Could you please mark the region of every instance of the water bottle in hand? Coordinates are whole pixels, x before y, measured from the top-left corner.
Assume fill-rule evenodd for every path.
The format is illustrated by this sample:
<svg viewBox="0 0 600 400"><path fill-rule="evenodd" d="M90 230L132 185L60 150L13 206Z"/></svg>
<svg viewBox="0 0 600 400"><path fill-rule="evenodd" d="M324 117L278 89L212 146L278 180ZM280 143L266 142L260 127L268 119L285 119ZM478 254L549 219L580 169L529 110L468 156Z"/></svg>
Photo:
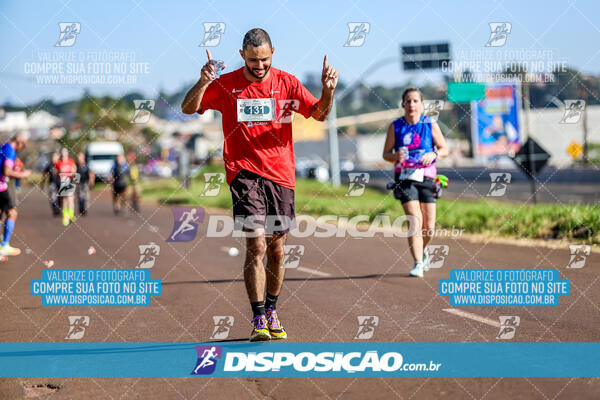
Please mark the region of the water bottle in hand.
<svg viewBox="0 0 600 400"><path fill-rule="evenodd" d="M213 67L214 70L213 75L215 79L220 77L224 65L224 61L220 60L215 60L211 59L209 62Z"/></svg>
<svg viewBox="0 0 600 400"><path fill-rule="evenodd" d="M409 155L408 147L404 146L403 146L399 148L400 158L400 162L402 162L408 159Z"/></svg>

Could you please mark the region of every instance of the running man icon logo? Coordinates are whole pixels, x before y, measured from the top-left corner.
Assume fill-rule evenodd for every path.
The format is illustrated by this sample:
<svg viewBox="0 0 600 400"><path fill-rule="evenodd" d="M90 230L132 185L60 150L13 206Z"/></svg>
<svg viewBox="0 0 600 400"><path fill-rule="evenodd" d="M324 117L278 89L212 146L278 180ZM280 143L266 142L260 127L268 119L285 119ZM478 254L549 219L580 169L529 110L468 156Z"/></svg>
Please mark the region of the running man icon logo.
<svg viewBox="0 0 600 400"><path fill-rule="evenodd" d="M193 240L197 234L198 224L202 222L204 217L204 209L201 207L173 207L172 210L174 217L174 227L167 241L168 242L187 242Z"/></svg>
<svg viewBox="0 0 600 400"><path fill-rule="evenodd" d="M139 100L133 100L134 104L134 113L130 123L135 124L144 124L148 122L152 113L155 108L155 101L148 99L143 99Z"/></svg>
<svg viewBox="0 0 600 400"><path fill-rule="evenodd" d="M222 340L226 339L229 335L230 330L233 326L234 320L234 316L213 316L214 325L214 329L209 339Z"/></svg>
<svg viewBox="0 0 600 400"><path fill-rule="evenodd" d="M76 186L80 181L80 175L77 173L59 173L59 177L60 181L59 188L57 193L58 197L73 196Z"/></svg>
<svg viewBox="0 0 600 400"><path fill-rule="evenodd" d="M60 32L58 40L55 45L55 47L70 47L74 45L77 37L81 31L81 24L78 22L60 22L59 25Z"/></svg>
<svg viewBox="0 0 600 400"><path fill-rule="evenodd" d="M68 316L69 322L69 330L65 339L71 340L75 340L82 339L84 336L86 327L89 327L90 320L89 316Z"/></svg>
<svg viewBox="0 0 600 400"><path fill-rule="evenodd" d="M500 324L499 332L496 338L500 340L509 340L514 338L516 331L516 327L520 326L520 316L499 316Z"/></svg>
<svg viewBox="0 0 600 400"><path fill-rule="evenodd" d="M583 268L585 264L587 258L590 254L592 248L588 245L569 245L569 249L571 254L569 262L566 267L566 268L570 269L574 269Z"/></svg>
<svg viewBox="0 0 600 400"><path fill-rule="evenodd" d="M204 22L203 24L205 31L204 38L198 47L214 47L219 45L222 36L225 32L225 22Z"/></svg>
<svg viewBox="0 0 600 400"><path fill-rule="evenodd" d="M565 107L563 116L559 123L562 124L575 124L580 121L584 111L586 104L586 100L577 99L575 100L565 100L564 103Z"/></svg>
<svg viewBox="0 0 600 400"><path fill-rule="evenodd" d="M512 177L511 173L490 173L491 185L489 190L486 196L491 197L499 197L504 195L507 189L508 185L511 181L511 177Z"/></svg>
<svg viewBox="0 0 600 400"><path fill-rule="evenodd" d="M358 325L358 330L356 335L353 339L367 340L372 338L376 327L378 326L379 318L378 316L357 316L359 327Z"/></svg>
<svg viewBox="0 0 600 400"><path fill-rule="evenodd" d="M136 268L141 269L149 269L153 267L155 263L157 257L160 253L160 246L153 242L148 243L150 244L144 245L139 245L140 256Z"/></svg>
<svg viewBox="0 0 600 400"><path fill-rule="evenodd" d="M370 178L370 173L348 173L349 179L349 187L347 192L345 196L353 197L357 197L363 194L368 183Z"/></svg>
<svg viewBox="0 0 600 400"><path fill-rule="evenodd" d="M225 173L204 173L205 184L200 196L213 197L217 196L220 192L221 187L225 182Z"/></svg>
<svg viewBox="0 0 600 400"><path fill-rule="evenodd" d="M298 112L300 103L298 100L290 100L286 99L284 100L278 100L278 111L277 115L276 122L281 123L292 123L294 116L294 112Z"/></svg>
<svg viewBox="0 0 600 400"><path fill-rule="evenodd" d="M423 102L424 108L422 112L430 118L432 122L437 122L439 118L440 113L444 108L445 104L445 100L424 100Z"/></svg>
<svg viewBox="0 0 600 400"><path fill-rule="evenodd" d="M284 262L281 268L291 268L289 269L297 268L299 265L300 259L304 254L305 249L304 245L284 245Z"/></svg>
<svg viewBox="0 0 600 400"><path fill-rule="evenodd" d="M490 37L488 41L485 46L488 47L500 47L504 46L507 40L508 36L511 32L512 28L512 24L508 22L489 22L490 32Z"/></svg>
<svg viewBox="0 0 600 400"><path fill-rule="evenodd" d="M348 38L343 47L359 47L363 45L365 41L367 35L370 31L370 23L366 22L348 22L349 33Z"/></svg>
<svg viewBox="0 0 600 400"><path fill-rule="evenodd" d="M217 360L221 358L222 354L222 346L214 346L200 345L195 347L198 357L196 365L194 369L191 373L191 375L207 375L211 374L216 370Z"/></svg>
<svg viewBox="0 0 600 400"><path fill-rule="evenodd" d="M428 245L427 248L430 259L429 264L429 269L435 269L442 268L444 264L446 258L449 254L449 245Z"/></svg>

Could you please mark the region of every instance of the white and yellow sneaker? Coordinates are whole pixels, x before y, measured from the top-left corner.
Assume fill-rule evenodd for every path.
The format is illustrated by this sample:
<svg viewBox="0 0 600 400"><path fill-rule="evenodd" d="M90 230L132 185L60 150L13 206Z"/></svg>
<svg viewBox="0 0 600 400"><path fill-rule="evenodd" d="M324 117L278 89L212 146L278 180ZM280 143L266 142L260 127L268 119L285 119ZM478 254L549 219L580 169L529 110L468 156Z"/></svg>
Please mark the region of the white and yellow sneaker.
<svg viewBox="0 0 600 400"><path fill-rule="evenodd" d="M21 250L17 248L11 246L7 244L8 245L0 246L0 255L5 256L15 256L20 254Z"/></svg>

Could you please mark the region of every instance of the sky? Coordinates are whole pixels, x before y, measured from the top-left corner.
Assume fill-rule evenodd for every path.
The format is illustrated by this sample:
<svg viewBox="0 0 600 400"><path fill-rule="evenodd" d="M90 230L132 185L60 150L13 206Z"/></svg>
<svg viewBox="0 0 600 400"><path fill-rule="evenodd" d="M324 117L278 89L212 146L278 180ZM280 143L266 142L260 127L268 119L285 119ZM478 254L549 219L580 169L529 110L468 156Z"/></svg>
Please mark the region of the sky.
<svg viewBox="0 0 600 400"><path fill-rule="evenodd" d="M363 75L369 85L379 84L397 86L408 82L435 82L441 79L441 73L435 71L405 72L394 58L398 58L400 44L449 41L454 61L462 61L465 57L482 62L497 57L517 57L564 63L590 74L600 74L600 4L596 1L468 1L460 2L415 0L411 1L269 1L251 2L229 1L179 1L129 0L94 2L72 0L24 1L3 0L0 4L0 104L8 101L15 105L29 104L44 98L63 101L79 97L87 87L93 94L119 96L135 90L155 97L160 90L171 93L195 82L206 59L205 48L200 45L204 37L204 23L223 22L225 30L218 45L210 48L214 58L224 60L228 71L242 66L239 51L245 31L258 26L270 33L275 50L273 65L304 79L308 73L320 73L324 55L339 72L341 81L352 83ZM96 80L111 75L131 76L129 81L119 81L115 84L53 84L39 79L43 57L74 57L52 61L51 65L62 64L63 70L45 75L64 75L68 64L75 72L81 56L84 69L78 73ZM487 47L491 22L508 22L512 27L503 47ZM114 70L115 66L109 62L111 72L98 70L102 65L88 65L96 55L117 54L126 64L123 74ZM80 30L72 46L56 47L62 22L79 22ZM361 46L346 46L350 22L367 22L369 30ZM523 55L532 50L538 51L535 56Z"/></svg>

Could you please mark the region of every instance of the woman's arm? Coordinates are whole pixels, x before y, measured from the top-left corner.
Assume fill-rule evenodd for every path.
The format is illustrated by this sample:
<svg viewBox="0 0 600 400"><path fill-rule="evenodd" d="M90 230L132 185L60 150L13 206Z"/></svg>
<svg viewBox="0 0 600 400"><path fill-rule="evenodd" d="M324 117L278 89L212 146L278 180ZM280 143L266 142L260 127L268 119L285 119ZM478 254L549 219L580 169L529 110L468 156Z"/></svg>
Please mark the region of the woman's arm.
<svg viewBox="0 0 600 400"><path fill-rule="evenodd" d="M432 133L433 143L436 148L434 152L427 153L422 157L421 162L425 166L429 165L438 159L447 156L449 152L446 143L445 139L437 122L432 122Z"/></svg>
<svg viewBox="0 0 600 400"><path fill-rule="evenodd" d="M394 163L399 162L400 152L394 152L395 139L395 135L394 128L393 124L390 124L389 129L388 127L387 135L382 156L384 160Z"/></svg>
<svg viewBox="0 0 600 400"><path fill-rule="evenodd" d="M437 149L438 157L439 158L448 156L449 152L445 139L437 122L432 124L433 142Z"/></svg>

